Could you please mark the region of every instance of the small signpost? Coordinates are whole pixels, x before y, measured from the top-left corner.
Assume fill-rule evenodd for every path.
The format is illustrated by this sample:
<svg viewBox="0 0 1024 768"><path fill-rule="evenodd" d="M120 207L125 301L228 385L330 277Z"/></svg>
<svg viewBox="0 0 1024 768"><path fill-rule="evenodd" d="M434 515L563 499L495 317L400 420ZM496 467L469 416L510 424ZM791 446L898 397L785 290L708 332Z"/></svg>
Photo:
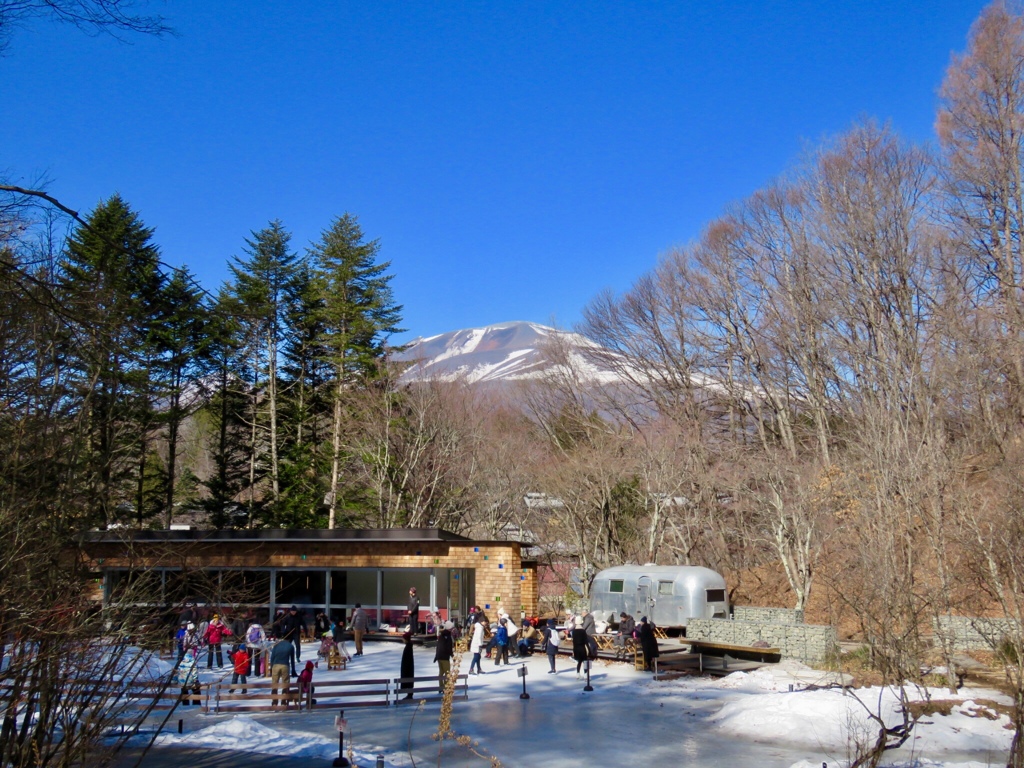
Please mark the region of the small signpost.
<svg viewBox="0 0 1024 768"><path fill-rule="evenodd" d="M589 659L584 662L585 666L586 674L586 684L583 690L587 692L592 692L594 689L590 681L591 662Z"/></svg>
<svg viewBox="0 0 1024 768"><path fill-rule="evenodd" d="M339 712L335 719L335 726L339 734L339 754L338 758L334 760L333 765L336 768L347 768L351 765L344 755L344 734L347 729L347 720L345 719L343 710L339 710Z"/></svg>
<svg viewBox="0 0 1024 768"><path fill-rule="evenodd" d="M523 687L523 691L520 695L519 699L530 699L530 695L526 692L526 684L527 668L525 664L521 664L518 668L517 672L518 676L522 678Z"/></svg>

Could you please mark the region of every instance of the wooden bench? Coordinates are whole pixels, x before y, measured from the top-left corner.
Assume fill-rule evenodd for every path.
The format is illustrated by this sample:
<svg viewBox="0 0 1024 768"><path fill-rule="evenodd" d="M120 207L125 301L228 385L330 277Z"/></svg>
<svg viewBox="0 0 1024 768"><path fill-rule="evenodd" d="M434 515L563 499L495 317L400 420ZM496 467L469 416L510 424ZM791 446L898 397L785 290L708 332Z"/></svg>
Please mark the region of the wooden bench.
<svg viewBox="0 0 1024 768"><path fill-rule="evenodd" d="M723 655L730 652L737 655L741 654L758 657L763 662L767 656L780 656L782 651L778 648L749 646L691 639L687 638L685 642L689 644L692 652L715 651L722 651Z"/></svg>

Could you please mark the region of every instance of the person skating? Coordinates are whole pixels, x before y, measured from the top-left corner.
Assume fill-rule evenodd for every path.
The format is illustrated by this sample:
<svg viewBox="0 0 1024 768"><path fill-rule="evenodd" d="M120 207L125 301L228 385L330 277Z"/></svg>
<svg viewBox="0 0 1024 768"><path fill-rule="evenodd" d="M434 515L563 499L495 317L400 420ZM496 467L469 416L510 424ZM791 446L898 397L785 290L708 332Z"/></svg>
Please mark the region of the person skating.
<svg viewBox="0 0 1024 768"><path fill-rule="evenodd" d="M400 675L403 680L400 684L400 690L406 691L405 699L410 700L413 698L413 691L414 683L411 679L415 676L414 665L413 648L411 640L413 635L409 632L403 633L403 640L405 644L401 660Z"/></svg>
<svg viewBox="0 0 1024 768"><path fill-rule="evenodd" d="M301 642L302 632L305 628L305 624L302 618L298 613L297 606L292 605L287 613L280 621L280 633L283 638L290 641L293 645L293 656L291 662L291 672L292 676L296 676L295 663L301 659Z"/></svg>
<svg viewBox="0 0 1024 768"><path fill-rule="evenodd" d="M270 653L271 677L272 687L272 695L277 697L279 685L283 685L282 693L287 693L290 679L289 674L289 665L294 663L293 659L294 651L292 644L289 640L281 638L273 646ZM275 697L272 701L272 706L277 706L279 700Z"/></svg>
<svg viewBox="0 0 1024 768"><path fill-rule="evenodd" d="M216 655L217 669L224 668L223 660L222 643L225 636L230 633L225 623L220 619L219 614L214 613L212 619L205 630L204 639L207 643L208 650L207 655L207 669L213 668L214 655Z"/></svg>
<svg viewBox="0 0 1024 768"><path fill-rule="evenodd" d="M586 632L583 628L583 621L581 617L577 617L576 624L572 630L571 635L573 650L573 659L577 661L577 665L576 669L577 679L580 679L583 663L587 661L589 657L589 649L588 638Z"/></svg>
<svg viewBox="0 0 1024 768"><path fill-rule="evenodd" d="M239 682L243 685L242 694L246 694L247 690L244 686L246 685L249 672L250 662L250 657L244 645L238 645L232 657L233 666L232 681L231 679L232 686Z"/></svg>
<svg viewBox="0 0 1024 768"><path fill-rule="evenodd" d="M508 620L505 618L500 618L498 627L495 632L495 658L494 665L498 667L503 660L507 667L509 658L508 654L509 650L509 633L507 628Z"/></svg>
<svg viewBox="0 0 1024 768"><path fill-rule="evenodd" d="M368 627L368 617L360 603L356 603L352 616L352 627L355 649L355 656L363 656L363 637Z"/></svg>
<svg viewBox="0 0 1024 768"><path fill-rule="evenodd" d="M556 626L556 621L552 618L547 620L546 626L544 630L544 634L545 650L548 657L550 668L548 673L552 674L556 673L556 659L560 642L560 636Z"/></svg>
<svg viewBox="0 0 1024 768"><path fill-rule="evenodd" d="M446 680L450 672L451 660L454 653L454 646L452 632L454 625L450 620L444 623L438 638L435 651L434 661L438 664L439 680L439 692L444 694L445 684Z"/></svg>
<svg viewBox="0 0 1024 768"><path fill-rule="evenodd" d="M486 618L478 615L472 627L472 635L469 650L473 654L469 671L469 674L482 674L481 661L481 656L484 643L485 626Z"/></svg>
<svg viewBox="0 0 1024 768"><path fill-rule="evenodd" d="M410 587L407 608L409 627L409 632L413 635L418 634L418 619L420 607L420 602L417 595L417 591L415 587Z"/></svg>

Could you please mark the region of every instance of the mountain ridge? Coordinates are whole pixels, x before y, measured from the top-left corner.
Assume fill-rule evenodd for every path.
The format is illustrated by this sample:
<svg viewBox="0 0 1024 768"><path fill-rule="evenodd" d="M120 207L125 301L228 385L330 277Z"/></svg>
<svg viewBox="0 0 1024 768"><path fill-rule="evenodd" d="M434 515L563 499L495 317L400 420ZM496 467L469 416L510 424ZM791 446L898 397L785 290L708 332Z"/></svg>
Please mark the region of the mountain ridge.
<svg viewBox="0 0 1024 768"><path fill-rule="evenodd" d="M432 379L449 380L463 380L469 383L486 383L538 379L562 364L552 359L553 348L557 345L575 374L586 380L611 382L619 377L609 368L598 364L584 352L599 349L595 343L578 334L527 321L509 321L479 327L462 329L415 339L393 358L410 366L402 373L402 380L408 382Z"/></svg>

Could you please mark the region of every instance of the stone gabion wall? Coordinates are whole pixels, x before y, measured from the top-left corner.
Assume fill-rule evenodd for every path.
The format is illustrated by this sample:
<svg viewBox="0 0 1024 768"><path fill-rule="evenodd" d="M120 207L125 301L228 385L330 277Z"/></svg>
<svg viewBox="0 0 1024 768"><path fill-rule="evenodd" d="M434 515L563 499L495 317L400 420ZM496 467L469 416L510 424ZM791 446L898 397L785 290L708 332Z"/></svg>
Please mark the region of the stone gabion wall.
<svg viewBox="0 0 1024 768"><path fill-rule="evenodd" d="M954 649L958 651L975 650L992 650L998 645L1002 638L1016 634L1018 628L1014 620L1003 618L986 618L955 616L938 617L935 627L935 633L952 639Z"/></svg>
<svg viewBox="0 0 1024 768"><path fill-rule="evenodd" d="M771 624L784 624L791 625L804 623L804 613L802 609L769 608L745 606L732 606L732 612L733 618L738 621L744 621Z"/></svg>
<svg viewBox="0 0 1024 768"><path fill-rule="evenodd" d="M768 623L723 619L691 619L687 626L687 637L698 640L748 646L758 641L766 641L770 647L779 647L782 657L795 659L808 664L820 663L835 653L838 646L837 634L834 627L820 625Z"/></svg>

